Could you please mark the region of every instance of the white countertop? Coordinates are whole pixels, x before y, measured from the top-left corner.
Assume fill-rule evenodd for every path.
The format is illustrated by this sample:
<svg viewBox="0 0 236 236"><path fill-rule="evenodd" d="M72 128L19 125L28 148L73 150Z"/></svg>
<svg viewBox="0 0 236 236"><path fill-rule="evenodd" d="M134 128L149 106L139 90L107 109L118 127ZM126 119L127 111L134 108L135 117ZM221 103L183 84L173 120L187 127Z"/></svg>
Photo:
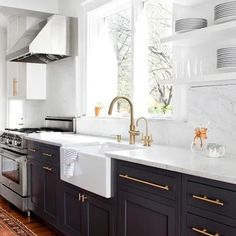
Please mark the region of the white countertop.
<svg viewBox="0 0 236 236"><path fill-rule="evenodd" d="M122 160L144 165L187 174L197 176L203 177L224 182L236 184L236 157L234 157L227 155L223 158L209 158L205 156L193 154L190 150L168 146L153 145L152 147L144 148L140 145L140 149L108 152L105 156L115 159ZM112 141L110 139L92 136L73 134L58 134L43 133L39 134L32 134L28 135L27 139L53 145L62 146L67 146L79 144L87 144L93 142L99 142Z"/></svg>

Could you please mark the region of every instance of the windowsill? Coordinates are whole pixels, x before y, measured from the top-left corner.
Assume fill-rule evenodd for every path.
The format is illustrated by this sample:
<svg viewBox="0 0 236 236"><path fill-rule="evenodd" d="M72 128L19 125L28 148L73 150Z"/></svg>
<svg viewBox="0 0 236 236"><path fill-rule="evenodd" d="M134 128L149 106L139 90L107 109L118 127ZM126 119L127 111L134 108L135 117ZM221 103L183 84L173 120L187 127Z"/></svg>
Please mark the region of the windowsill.
<svg viewBox="0 0 236 236"><path fill-rule="evenodd" d="M180 118L166 117L146 117L148 121L155 122L173 122L182 123L186 123L187 121L186 119ZM107 119L114 120L128 120L131 118L128 116L106 116L100 115L102 116L78 116L78 119L83 118L81 119L86 119L86 118L90 119L107 120Z"/></svg>

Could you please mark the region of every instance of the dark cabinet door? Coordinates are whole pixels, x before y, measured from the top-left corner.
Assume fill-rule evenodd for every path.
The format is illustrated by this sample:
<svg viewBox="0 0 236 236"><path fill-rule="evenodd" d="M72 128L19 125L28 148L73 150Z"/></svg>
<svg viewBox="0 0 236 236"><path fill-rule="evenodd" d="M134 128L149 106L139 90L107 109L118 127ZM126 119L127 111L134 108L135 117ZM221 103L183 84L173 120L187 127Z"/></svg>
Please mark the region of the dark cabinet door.
<svg viewBox="0 0 236 236"><path fill-rule="evenodd" d="M175 220L175 208L147 199L131 192L119 190L118 197L118 236L166 236L173 236L177 235L176 231Z"/></svg>
<svg viewBox="0 0 236 236"><path fill-rule="evenodd" d="M86 224L84 214L86 212L85 203L82 202L81 199L82 194L79 189L67 184L62 182L61 180L60 189L60 217L59 215L60 220L60 224L61 230L66 234L64 235L77 236L84 236L85 234L85 226Z"/></svg>
<svg viewBox="0 0 236 236"><path fill-rule="evenodd" d="M55 224L57 221L57 205L58 199L57 201L58 194L57 187L58 171L55 166L47 164L48 163L43 163L41 167L42 169L43 182L41 184L43 185L44 201L44 208L45 220L47 220L51 223Z"/></svg>
<svg viewBox="0 0 236 236"><path fill-rule="evenodd" d="M87 199L86 200L85 205L86 203L86 236L114 236L114 222L113 209L112 204L111 204L104 202L108 199L105 199L102 200L98 197L89 195L85 195Z"/></svg>
<svg viewBox="0 0 236 236"><path fill-rule="evenodd" d="M29 202L29 206L30 210L37 213L41 215L43 211L43 182L42 167L40 162L32 160L29 160L27 166L28 164L28 186Z"/></svg>

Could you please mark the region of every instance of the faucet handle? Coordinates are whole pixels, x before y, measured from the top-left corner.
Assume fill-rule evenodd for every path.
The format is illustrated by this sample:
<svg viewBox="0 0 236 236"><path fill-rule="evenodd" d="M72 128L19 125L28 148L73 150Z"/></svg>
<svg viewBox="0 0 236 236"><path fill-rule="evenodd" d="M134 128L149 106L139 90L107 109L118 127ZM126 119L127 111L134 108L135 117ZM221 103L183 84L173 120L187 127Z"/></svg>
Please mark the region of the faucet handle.
<svg viewBox="0 0 236 236"><path fill-rule="evenodd" d="M112 137L116 138L117 142L120 143L122 139L122 138L121 134L115 134L117 135L112 135Z"/></svg>
<svg viewBox="0 0 236 236"><path fill-rule="evenodd" d="M151 146L151 143L153 143L153 140L152 135L149 135L148 138L148 146Z"/></svg>

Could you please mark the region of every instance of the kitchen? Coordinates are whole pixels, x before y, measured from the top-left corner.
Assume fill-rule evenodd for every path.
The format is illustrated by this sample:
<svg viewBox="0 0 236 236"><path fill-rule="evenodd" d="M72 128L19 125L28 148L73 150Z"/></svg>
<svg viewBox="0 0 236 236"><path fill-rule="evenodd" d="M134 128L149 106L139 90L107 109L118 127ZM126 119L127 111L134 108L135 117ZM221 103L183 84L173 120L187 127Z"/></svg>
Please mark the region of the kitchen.
<svg viewBox="0 0 236 236"><path fill-rule="evenodd" d="M63 235L126 236L156 235L161 236L184 235L236 235L235 194L236 175L234 169L236 148L234 144L235 136L235 70L234 59L235 17L234 2L219 0L175 0L171 1L87 0L13 1L1 0L0 5L1 20L0 35L0 94L1 166L0 210L25 233L13 231L4 225L0 235ZM119 54L113 54L118 47ZM32 226L37 221L37 227Z"/></svg>

